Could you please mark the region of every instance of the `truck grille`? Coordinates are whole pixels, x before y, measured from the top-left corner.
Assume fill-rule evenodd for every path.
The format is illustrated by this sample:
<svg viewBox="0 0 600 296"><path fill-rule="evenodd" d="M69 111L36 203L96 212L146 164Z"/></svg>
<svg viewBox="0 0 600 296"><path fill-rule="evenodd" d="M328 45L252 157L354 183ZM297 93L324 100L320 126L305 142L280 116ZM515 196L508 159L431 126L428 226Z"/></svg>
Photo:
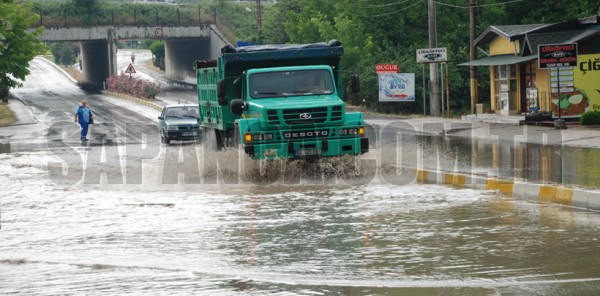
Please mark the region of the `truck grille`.
<svg viewBox="0 0 600 296"><path fill-rule="evenodd" d="M277 114L277 110L268 110L267 113L268 119L268 124L274 125L278 125L279 123L278 115Z"/></svg>
<svg viewBox="0 0 600 296"><path fill-rule="evenodd" d="M327 107L319 107L315 108L311 108L295 109L283 110L283 119L285 123L289 125L300 124L306 124L323 123L327 120L328 116L328 112Z"/></svg>
<svg viewBox="0 0 600 296"><path fill-rule="evenodd" d="M332 112L330 121L337 121L342 120L342 106L335 106L333 107L332 108Z"/></svg>
<svg viewBox="0 0 600 296"><path fill-rule="evenodd" d="M342 111L342 106L333 106L330 113L328 112L328 108L326 107L306 108L283 110L281 112L283 119L283 123L288 125L303 124L309 124L322 123L326 122L329 117L329 122L341 121L343 116ZM267 110L267 120L269 125L277 125L281 124L279 117L278 110Z"/></svg>

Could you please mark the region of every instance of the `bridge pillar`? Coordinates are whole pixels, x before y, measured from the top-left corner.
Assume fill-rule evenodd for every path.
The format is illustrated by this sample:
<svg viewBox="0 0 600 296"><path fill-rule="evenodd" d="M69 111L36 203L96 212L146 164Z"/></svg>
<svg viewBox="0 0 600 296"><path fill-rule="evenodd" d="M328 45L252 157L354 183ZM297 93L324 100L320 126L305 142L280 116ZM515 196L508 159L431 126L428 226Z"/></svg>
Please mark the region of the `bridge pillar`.
<svg viewBox="0 0 600 296"><path fill-rule="evenodd" d="M116 48L113 42L109 42L106 40L100 40L96 41L81 41L81 55L83 76L85 82L93 84L97 87L102 88L104 83L109 76L117 73Z"/></svg>
<svg viewBox="0 0 600 296"><path fill-rule="evenodd" d="M165 70L168 78L175 80L196 84L196 75L193 66L194 61L203 59L208 60L215 59L216 55L211 52L211 38L204 38L182 39L169 39L165 40Z"/></svg>

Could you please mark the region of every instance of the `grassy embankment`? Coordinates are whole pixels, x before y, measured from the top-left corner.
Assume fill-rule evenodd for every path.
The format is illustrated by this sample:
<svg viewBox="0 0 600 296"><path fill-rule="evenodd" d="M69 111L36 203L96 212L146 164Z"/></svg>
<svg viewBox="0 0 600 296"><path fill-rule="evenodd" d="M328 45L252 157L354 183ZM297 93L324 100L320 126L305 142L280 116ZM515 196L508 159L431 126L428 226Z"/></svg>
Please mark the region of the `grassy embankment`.
<svg viewBox="0 0 600 296"><path fill-rule="evenodd" d="M81 72L74 68L70 66L59 65L57 64L60 67L68 74L73 78L79 82L83 81L83 75ZM45 58L51 61L56 64L53 55L48 52L48 53L44 55L44 59Z"/></svg>
<svg viewBox="0 0 600 296"><path fill-rule="evenodd" d="M0 126L4 126L12 124L16 122L16 118L14 112L10 109L8 105L3 103L0 103Z"/></svg>

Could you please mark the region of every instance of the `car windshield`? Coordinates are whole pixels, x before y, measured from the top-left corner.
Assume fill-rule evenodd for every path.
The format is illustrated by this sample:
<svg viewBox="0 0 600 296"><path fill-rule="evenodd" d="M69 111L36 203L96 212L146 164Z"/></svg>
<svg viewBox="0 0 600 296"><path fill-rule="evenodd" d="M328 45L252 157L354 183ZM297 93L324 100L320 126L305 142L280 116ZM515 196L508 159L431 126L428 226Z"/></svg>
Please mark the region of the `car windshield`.
<svg viewBox="0 0 600 296"><path fill-rule="evenodd" d="M256 73L251 75L250 80L250 90L252 98L258 98L281 97L312 95L332 94L334 90L333 80L330 71L324 70L279 71L275 72Z"/></svg>
<svg viewBox="0 0 600 296"><path fill-rule="evenodd" d="M165 117L168 118L199 118L198 106L178 106L176 107L168 107L165 111Z"/></svg>

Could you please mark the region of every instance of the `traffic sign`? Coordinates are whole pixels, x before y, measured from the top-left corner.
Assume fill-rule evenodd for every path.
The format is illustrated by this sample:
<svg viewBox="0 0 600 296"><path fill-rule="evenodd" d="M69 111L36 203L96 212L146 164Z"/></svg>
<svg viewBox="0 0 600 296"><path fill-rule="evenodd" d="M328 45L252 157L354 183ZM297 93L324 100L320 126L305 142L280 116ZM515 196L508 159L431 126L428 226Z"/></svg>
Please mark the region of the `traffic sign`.
<svg viewBox="0 0 600 296"><path fill-rule="evenodd" d="M447 49L445 48L428 48L426 49L417 49L416 53L416 57L417 63L430 63L447 62L448 58L447 57Z"/></svg>
<svg viewBox="0 0 600 296"><path fill-rule="evenodd" d="M131 74L136 73L136 71L131 63L130 63L127 68L126 67L125 73Z"/></svg>

